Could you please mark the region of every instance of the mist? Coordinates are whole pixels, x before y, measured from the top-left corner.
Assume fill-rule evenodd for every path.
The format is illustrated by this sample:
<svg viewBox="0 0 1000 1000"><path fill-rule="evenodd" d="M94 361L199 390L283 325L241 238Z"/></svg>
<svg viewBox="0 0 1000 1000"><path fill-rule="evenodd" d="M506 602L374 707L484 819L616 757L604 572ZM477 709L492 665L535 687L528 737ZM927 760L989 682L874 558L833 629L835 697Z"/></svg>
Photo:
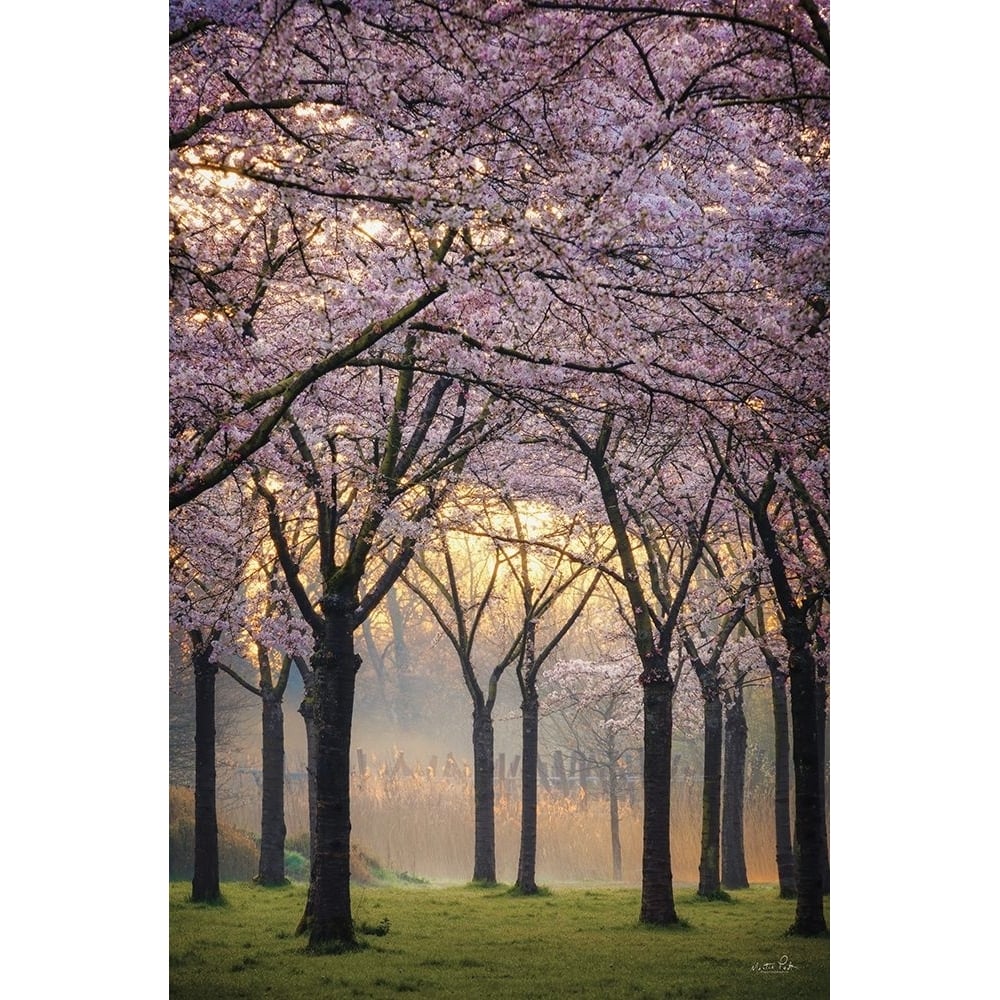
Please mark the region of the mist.
<svg viewBox="0 0 1000 1000"><path fill-rule="evenodd" d="M358 674L352 741L352 843L386 869L437 882L468 882L473 870L472 704L456 661L423 620L407 631L407 650L402 670L376 646L358 645L365 660ZM542 707L538 817L538 880L544 884L611 882L613 876L607 775L582 748L569 726ZM217 685L219 736L217 751L219 820L253 836L259 836L261 799L261 704L258 698L221 672ZM745 847L750 882L777 881L774 844L772 726L767 688L750 686L746 697L750 728L745 817ZM501 676L494 713L497 878L512 883L517 873L520 827L520 690L513 670ZM676 883L697 883L701 840L701 742L696 713L686 722L682 712L674 736L671 850ZM285 819L288 843L300 850L309 833L305 724L298 710L304 694L302 681L293 669L283 701L285 752ZM641 738L622 757L619 810L623 885L639 885L641 878L642 827ZM184 706L193 689L182 663L173 663L171 783L191 784L191 776L182 764L185 737L193 741L193 730L186 729ZM588 652L593 633L584 628L564 642L566 658ZM254 673L249 663L234 663L249 681Z"/></svg>

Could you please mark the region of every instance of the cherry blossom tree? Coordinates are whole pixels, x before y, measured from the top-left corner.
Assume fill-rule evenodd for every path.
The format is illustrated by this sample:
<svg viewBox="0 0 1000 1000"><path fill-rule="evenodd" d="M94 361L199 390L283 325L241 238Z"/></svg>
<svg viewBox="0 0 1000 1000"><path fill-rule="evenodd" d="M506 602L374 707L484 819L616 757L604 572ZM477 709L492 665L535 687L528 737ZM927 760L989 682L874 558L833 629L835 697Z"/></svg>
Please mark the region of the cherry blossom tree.
<svg viewBox="0 0 1000 1000"><path fill-rule="evenodd" d="M349 743L356 663L352 636L413 557L426 522L452 486L452 474L486 430L478 405L488 397L545 417L551 435L584 459L616 542L618 588L627 600L645 687L647 755L642 920L674 922L668 842L670 717L678 623L713 520L723 478L747 509L764 495L730 466L729 438L766 457L778 441L811 536L826 539L822 514L799 494L815 494L815 432L822 422L829 308L826 254L828 30L824 5L753 0L736 8L705 0L670 8L648 4L415 2L245 4L231 0L175 2L171 9L171 505L174 513L252 475L290 593L312 636L317 790L314 878L307 915L312 948L353 940L347 867ZM676 588L635 540L652 515L674 545ZM700 441L710 433L718 447L718 465L705 470ZM293 542L289 528L308 523L312 541Z"/></svg>
<svg viewBox="0 0 1000 1000"><path fill-rule="evenodd" d="M508 490L498 497L480 490L464 495L460 508L442 518L439 539L415 557L413 568L403 579L421 599L454 650L472 704L475 818L474 881L490 884L496 882L494 803L494 711L502 675L514 664L522 697L522 822L517 884L522 893L535 894L538 708L537 679L542 666L572 627L600 579L591 567L592 559L571 556L569 537L575 525L557 522L557 512L513 497ZM539 643L538 630L546 618L557 618L555 626ZM485 683L478 676L483 664L490 664ZM585 575L591 575L589 585L581 584Z"/></svg>
<svg viewBox="0 0 1000 1000"><path fill-rule="evenodd" d="M535 529L528 532L517 502L506 495L503 501L513 524L516 542L512 551L506 549L513 587L517 592L523 614L518 625L522 636L516 668L521 697L522 734L521 833L516 887L525 895L538 893L536 879L538 754L540 701L538 687L540 672L578 620L603 577L593 567L604 562L593 537L584 538L584 548L576 551L578 518L561 519L553 509L539 511L526 504L528 514L534 514ZM545 617L556 618L556 612L562 612L554 632L539 646L538 630ZM543 528L536 523L540 520L546 522ZM583 583L588 574L591 582Z"/></svg>
<svg viewBox="0 0 1000 1000"><path fill-rule="evenodd" d="M703 826L699 894L711 897L723 889L748 887L743 836L743 811L748 728L743 706L743 686L756 674L761 660L756 642L746 636L749 611L763 612L755 603L760 593L760 570L751 548L741 543L739 508L732 510L733 520L718 541L706 546L702 569L692 604L699 604L681 630L682 640L700 685L704 705L705 775L703 790Z"/></svg>
<svg viewBox="0 0 1000 1000"><path fill-rule="evenodd" d="M481 627L487 622L505 559L499 546L477 544L467 537L463 540L443 533L433 548L443 563L438 571L427 558L417 556L414 565L419 568L420 577L409 573L404 580L423 601L455 652L463 680L472 702L472 727L474 802L474 864L472 881L488 885L496 884L494 753L494 711L500 681L509 666L516 660L525 637L519 632L508 642L494 640L492 654L482 655ZM490 664L484 684L477 675L476 661L484 659Z"/></svg>
<svg viewBox="0 0 1000 1000"><path fill-rule="evenodd" d="M608 799L612 879L619 882L623 877L619 806L622 793L622 773L626 755L642 746L642 697L636 679L638 669L634 655L626 650L618 659L602 662L575 660L557 662L548 672L546 680L545 716L555 720L562 739L572 743L580 758L606 776Z"/></svg>
<svg viewBox="0 0 1000 1000"><path fill-rule="evenodd" d="M397 353L385 356L380 367L361 367L352 378L312 388L308 406L298 405L289 420L288 439L273 440L263 452L267 466L255 464L251 478L266 512L269 534L290 595L310 635L310 708L315 741L316 818L309 900L302 927L310 932L310 947L321 948L329 940L353 941L349 877L349 837L350 734L353 714L355 675L362 662L354 649L354 634L411 561L429 518L446 497L453 477L485 431L488 402L480 402L478 414L467 390L449 378L421 376L414 370L414 337L397 340Z"/></svg>
<svg viewBox="0 0 1000 1000"><path fill-rule="evenodd" d="M169 643L169 777L171 786L194 788L195 766L195 692L189 636L182 632L172 634ZM238 742L239 730L247 706L239 688L224 684L215 693L215 743L217 757L222 764L231 759Z"/></svg>
<svg viewBox="0 0 1000 1000"><path fill-rule="evenodd" d="M792 840L790 768L791 764L788 701L788 677L787 660L783 660L781 654L783 643L780 634L773 634L778 625L769 608L774 601L765 598L766 589L758 584L752 610L744 619L744 625L755 643L768 671L774 733L775 786L774 791L774 812L776 839L775 852L781 898L796 898L796 863ZM768 629L769 621L775 621L774 629Z"/></svg>
<svg viewBox="0 0 1000 1000"><path fill-rule="evenodd" d="M789 455L787 447L762 452L741 451L741 461L717 451L718 467L724 471L735 495L747 508L756 534L753 541L766 561L786 648L791 694L792 752L795 776L795 824L797 909L792 931L803 934L826 933L823 898L827 874L823 757L819 716L826 711L817 672L818 644L825 631L829 596L828 487L824 430L817 424L817 439Z"/></svg>
<svg viewBox="0 0 1000 1000"><path fill-rule="evenodd" d="M269 440L296 399L312 385L371 352L392 332L426 314L425 332L448 329L449 315L482 315L467 333L486 328L520 284L540 284L534 274L547 252L525 221L533 201L546 202L541 152L552 139L539 90L551 67L539 57L549 37L510 36L513 52L498 44L497 31L465 10L375 3L328 7L301 2L243 17L236 5L214 4L208 17L189 5L178 5L172 52L172 432L171 507L182 505L227 477ZM428 308L447 292L454 304L446 314ZM437 346L449 357L457 339L450 330Z"/></svg>
<svg viewBox="0 0 1000 1000"><path fill-rule="evenodd" d="M683 624L679 630L681 641L698 679L704 704L704 762L702 838L698 894L708 898L715 897L720 891L721 868L722 765L723 759L723 703L721 662L730 636L743 617L744 608L740 606L729 611L724 620L716 623L718 631L706 636L704 623L699 630L698 641Z"/></svg>
<svg viewBox="0 0 1000 1000"><path fill-rule="evenodd" d="M671 496L670 472L689 463L685 456L672 456L669 446L644 469L638 484L635 480L636 469L622 469L633 457L627 432L623 433L613 411L607 410L595 439L588 439L582 431L561 416L565 430L587 460L596 478L622 571L617 579L627 597L636 648L642 668L639 678L643 690L644 748L643 888L640 919L646 923L669 924L679 921L674 906L669 834L672 726L672 701L678 678L671 666L678 625L710 530L721 474L708 479L704 492L687 487L684 503ZM669 549L651 551L649 528L636 515L640 502L648 519L653 496L661 500L661 537L667 538ZM644 572L636 552L647 555Z"/></svg>
<svg viewBox="0 0 1000 1000"><path fill-rule="evenodd" d="M223 664L218 666L261 701L261 815L259 865L256 880L259 884L271 886L285 884L284 846L286 831L284 809L285 755L283 699L293 661L289 653L280 654L259 643L253 643L257 664L258 683L254 684L233 667Z"/></svg>
<svg viewBox="0 0 1000 1000"><path fill-rule="evenodd" d="M185 644L192 662L195 688L195 849L192 897L195 901L214 902L221 898L219 879L216 762L215 685L221 659L234 651L232 622L242 620L244 605L241 583L247 575L248 550L233 541L244 537L245 520L241 498L229 491L224 499L219 497L211 508L196 503L171 522L170 569L171 595L171 633Z"/></svg>

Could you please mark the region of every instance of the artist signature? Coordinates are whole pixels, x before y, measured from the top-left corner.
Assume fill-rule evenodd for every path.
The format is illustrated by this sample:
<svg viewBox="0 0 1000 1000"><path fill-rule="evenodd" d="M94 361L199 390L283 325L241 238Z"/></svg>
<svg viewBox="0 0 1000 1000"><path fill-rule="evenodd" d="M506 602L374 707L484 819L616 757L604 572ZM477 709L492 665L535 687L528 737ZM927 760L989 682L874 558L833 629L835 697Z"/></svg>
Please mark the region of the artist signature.
<svg viewBox="0 0 1000 1000"><path fill-rule="evenodd" d="M787 973L799 967L792 963L787 955L782 955L777 962L755 962L751 967L751 972L770 973Z"/></svg>

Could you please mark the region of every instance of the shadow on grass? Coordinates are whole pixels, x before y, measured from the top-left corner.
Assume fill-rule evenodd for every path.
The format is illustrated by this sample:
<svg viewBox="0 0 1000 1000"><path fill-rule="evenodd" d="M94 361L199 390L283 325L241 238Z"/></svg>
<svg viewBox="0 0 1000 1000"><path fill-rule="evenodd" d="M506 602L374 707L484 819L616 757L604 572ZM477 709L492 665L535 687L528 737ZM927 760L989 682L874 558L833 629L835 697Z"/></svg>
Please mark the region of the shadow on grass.
<svg viewBox="0 0 1000 1000"><path fill-rule="evenodd" d="M655 933L687 932L694 929L687 919L679 918L675 922L669 923L656 923L640 921L635 925L638 929Z"/></svg>
<svg viewBox="0 0 1000 1000"><path fill-rule="evenodd" d="M710 894L706 895L696 893L687 899L686 902L703 903L721 902L734 904L739 901L728 892L720 888Z"/></svg>
<svg viewBox="0 0 1000 1000"><path fill-rule="evenodd" d="M285 889L293 884L290 879L285 878L279 883L261 881L260 876L256 876L251 880L251 884L258 888L269 890L280 889Z"/></svg>
<svg viewBox="0 0 1000 1000"><path fill-rule="evenodd" d="M206 909L214 909L225 908L229 906L229 902L225 896L220 894L217 898L209 900L204 900L194 901L189 895L185 901L189 905L195 908Z"/></svg>
<svg viewBox="0 0 1000 1000"><path fill-rule="evenodd" d="M532 891L524 891L519 885L514 885L507 891L507 895L514 897L531 898L536 898L551 897L553 894L552 890L543 886L538 886Z"/></svg>

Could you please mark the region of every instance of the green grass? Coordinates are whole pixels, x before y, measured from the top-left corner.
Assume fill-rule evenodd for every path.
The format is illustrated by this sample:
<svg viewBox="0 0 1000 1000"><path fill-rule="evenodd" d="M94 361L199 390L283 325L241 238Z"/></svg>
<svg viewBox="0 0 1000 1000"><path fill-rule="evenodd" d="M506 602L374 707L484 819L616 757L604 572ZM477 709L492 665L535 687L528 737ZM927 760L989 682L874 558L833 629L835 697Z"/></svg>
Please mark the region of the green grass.
<svg viewBox="0 0 1000 1000"><path fill-rule="evenodd" d="M784 934L794 917L794 901L779 900L776 887L759 887L731 893L732 902L699 902L692 889L674 893L683 928L651 928L638 925L639 890L612 888L558 888L540 896L517 896L505 884L490 888L425 886L352 889L356 923L374 933L364 937L365 949L338 955L312 956L304 953L304 940L293 933L306 899L303 885L264 890L249 884L225 883L223 907L191 904L189 883L170 885L170 997L174 1000L298 1000L305 996L332 998L388 998L408 994L436 1000L517 1000L574 997L640 1000L740 1000L746 998L821 1000L829 995L829 939L793 939ZM754 964L777 963L785 955L795 967L779 974L754 971Z"/></svg>

